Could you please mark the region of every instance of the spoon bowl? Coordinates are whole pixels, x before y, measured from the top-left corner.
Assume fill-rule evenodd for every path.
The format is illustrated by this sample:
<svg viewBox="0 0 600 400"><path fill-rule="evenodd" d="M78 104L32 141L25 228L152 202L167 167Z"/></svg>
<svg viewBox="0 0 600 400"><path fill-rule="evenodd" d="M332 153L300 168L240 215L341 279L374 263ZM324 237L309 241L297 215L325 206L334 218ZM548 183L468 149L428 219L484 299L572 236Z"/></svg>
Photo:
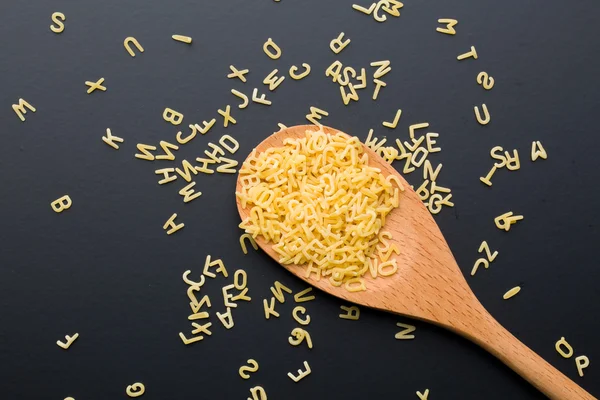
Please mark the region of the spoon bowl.
<svg viewBox="0 0 600 400"><path fill-rule="evenodd" d="M455 260L449 247L431 214L415 192L399 173L371 149L363 145L364 152L368 154L370 166L379 168L384 176L395 175L406 189L400 195L399 207L392 210L386 218L384 229L392 234L391 243L396 243L401 253L396 255L398 271L389 277L373 279L365 273L366 291L348 292L343 285L335 288L325 277L319 280L307 279L305 267L291 264L281 266L307 283L348 302L390 312L433 323L451 330L476 343L498 358L551 399L595 399L591 395L541 358L500 325L483 307L472 292ZM322 128L325 133L335 134L339 131L329 127L318 127L314 125L302 125L283 129L268 137L255 148L258 153L272 147L282 147L286 138L304 138L307 131L316 131ZM260 235L255 238L256 243L270 256L278 262L280 257ZM250 208L243 208L238 198L237 205L242 221L249 216ZM236 191L241 191L241 184L238 176Z"/></svg>

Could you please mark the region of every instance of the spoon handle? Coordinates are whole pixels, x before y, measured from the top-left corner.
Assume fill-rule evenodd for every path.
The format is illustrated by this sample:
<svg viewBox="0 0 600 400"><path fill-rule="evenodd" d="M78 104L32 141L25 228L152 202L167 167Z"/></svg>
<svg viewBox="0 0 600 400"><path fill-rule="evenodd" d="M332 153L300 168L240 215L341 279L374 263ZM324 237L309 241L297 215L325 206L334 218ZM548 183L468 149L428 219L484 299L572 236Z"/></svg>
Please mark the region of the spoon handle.
<svg viewBox="0 0 600 400"><path fill-rule="evenodd" d="M548 397L554 400L595 400L595 398L521 342L492 317L478 301L474 300L474 305L464 315L445 325L447 327L479 345L504 363L529 382Z"/></svg>

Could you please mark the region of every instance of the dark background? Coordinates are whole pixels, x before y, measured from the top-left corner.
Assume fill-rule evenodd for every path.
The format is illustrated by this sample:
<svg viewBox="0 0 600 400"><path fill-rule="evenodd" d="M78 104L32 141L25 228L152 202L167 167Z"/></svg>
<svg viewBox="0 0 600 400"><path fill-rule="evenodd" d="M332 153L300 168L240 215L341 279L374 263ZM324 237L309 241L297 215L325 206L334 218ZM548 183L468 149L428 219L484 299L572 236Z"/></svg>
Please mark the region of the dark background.
<svg viewBox="0 0 600 400"><path fill-rule="evenodd" d="M430 399L536 399L544 397L498 361L468 341L419 321L414 341L395 340L396 322L409 319L363 309L359 322L338 319L340 301L321 293L308 306L314 350L290 346L286 340L295 324L291 316L292 300L278 307L282 317L265 321L261 305L275 279L298 291L306 287L260 252L241 253L234 195L235 175L197 175L196 183L203 196L186 205L178 194L183 180L159 187L154 170L194 158L226 132L242 144L234 157L240 161L281 122L289 126L304 123L310 105L329 111L324 123L365 139L370 127L381 137L408 139L408 125L428 120L443 150L429 158L444 165L438 183L452 188L455 209L445 209L436 217L464 273L470 273L482 239L500 254L490 267L467 280L490 313L531 348L594 395L600 396L598 368L600 295L597 249L600 212L596 206L600 173L597 168L600 47L597 23L598 1L485 1L407 0L400 16L381 24L351 8L352 1L287 0L173 1L3 1L2 6L0 73L0 183L0 399L126 399L125 387L137 381L146 384L144 399L246 399L252 386L263 385L270 399L416 399L415 391L430 388ZM211 296L212 337L184 347L177 332L190 332L188 298L180 275L189 268L197 278L208 254L223 259L231 275L237 267L248 271L251 301L234 310L235 327L227 332L213 313L224 310L220 292L225 279L209 280L202 290ZM215 128L180 148L175 162L135 160L135 143L175 142L177 128L161 119L165 106L185 113L182 127L217 117ZM337 87L323 73L336 58L353 67L368 67L369 83L359 102L344 107ZM488 151L495 145L520 150L521 170L498 170L490 189L478 181L493 165ZM288 78L270 94L261 81L275 67L282 73L303 62L310 63L313 72L301 82ZM372 60L391 59L392 67L377 101L372 101ZM271 108L256 104L239 111L232 87L249 95L255 86L274 102ZM508 233L496 229L492 218L509 210L526 217ZM38 108L21 123L10 107L21 97ZM249 357L258 360L261 369L246 382L238 376L238 369ZM437 18L458 18L457 36L436 33ZM493 119L485 128L476 123L472 106L487 103ZM343 31L353 41L340 55L330 52L329 41ZM58 215L50 209L50 202L66 193L74 200L72 208ZM132 59L122 46L125 36L135 36L146 50ZM169 237L161 226L176 211L186 228ZM284 50L276 62L265 56L261 46L269 36ZM575 348L575 356L566 361L553 348L561 335ZM301 367L306 359L314 372L296 385L285 374ZM250 69L247 83L226 79L229 64ZM216 110L230 103L237 125L224 129ZM541 140L550 157L532 163L529 156L532 140ZM100 141L107 128L126 140L117 152ZM65 31L58 35L48 30L55 10L66 14ZM84 81L104 77L108 90L87 95ZM486 92L474 80L481 70L497 79L494 89ZM592 361L583 378L578 377L574 357L586 354ZM81 336L67 352L54 342L78 331ZM391 120L399 107L403 118L393 132L380 124ZM193 36L192 46L172 41L172 33ZM455 60L473 45L480 59ZM507 302L502 293L519 284L523 291ZM420 171L406 177L416 185L422 180Z"/></svg>

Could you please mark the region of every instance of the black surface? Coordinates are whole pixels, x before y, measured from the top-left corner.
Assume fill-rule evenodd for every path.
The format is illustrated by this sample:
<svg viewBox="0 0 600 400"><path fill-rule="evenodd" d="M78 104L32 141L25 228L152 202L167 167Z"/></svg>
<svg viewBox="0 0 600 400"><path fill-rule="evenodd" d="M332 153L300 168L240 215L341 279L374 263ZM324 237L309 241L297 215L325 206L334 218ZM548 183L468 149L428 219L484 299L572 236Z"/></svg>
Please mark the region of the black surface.
<svg viewBox="0 0 600 400"><path fill-rule="evenodd" d="M330 111L324 123L364 138L371 127L380 136L406 139L408 124L429 120L443 150L430 158L445 164L438 182L453 189L455 209L445 209L436 218L464 272L469 273L483 239L501 253L491 266L468 280L480 300L499 321L536 352L596 396L600 396L598 322L600 302L598 257L597 152L600 141L597 129L599 48L598 1L407 1L401 16L381 24L351 9L352 1L115 1L2 1L1 9L0 178L3 189L0 198L0 399L126 399L125 386L139 381L147 385L143 399L245 399L254 385L264 385L270 399L416 399L415 391L430 388L430 399L535 399L543 397L501 363L472 344L441 329L418 322L415 341L395 341L396 322L408 319L363 309L359 322L338 319L340 301L320 293L317 300L308 304L314 350L291 347L286 340L293 326L291 300L279 307L281 318L265 321L261 303L275 279L297 290L305 287L259 251L243 256L238 244L238 217L233 200L235 175L197 176L201 198L185 205L177 193L183 181L159 187L154 170L171 162L135 160L135 144L173 141L178 129L161 119L165 106L185 113L184 126L217 116L219 127L183 146L176 157L191 160L225 132L240 140L239 161L280 123L301 124L311 104ZM251 301L234 310L235 328L226 332L213 312L223 310L220 294L223 278L204 285L212 300L213 335L192 346L183 346L177 332L190 332L189 309L181 274L188 268L199 274L207 254L222 258L232 274L238 266L248 271ZM322 72L335 59L359 68L380 59L391 59L392 69L376 103L371 100L372 82L357 103L344 108L337 87ZM312 74L300 82L287 78L275 93L266 93L274 105L237 110L231 87L250 94L274 67L283 72L303 62L311 63ZM493 165L488 151L495 145L518 149L522 158L520 171L498 170L489 189L477 180ZM574 359L566 360L557 355L553 344L564 335L578 354L592 360L584 378L578 377ZM492 218L510 209L526 217L507 234L495 228ZM10 107L20 96L38 108L22 124ZM456 17L458 34L452 37L435 32L437 18ZM486 102L493 120L486 128L476 124L472 106ZM343 30L353 43L339 55L334 55L327 44ZM262 51L262 44L270 36L283 48L283 57L273 62ZM147 50L133 59L123 49L123 38L134 35ZM160 227L174 211L187 226L170 237ZM244 382L236 371L249 357L259 361L260 371ZM287 371L296 371L308 359L314 373L296 385L286 377ZM225 129L215 110L231 103L238 124ZM62 214L53 213L48 203L68 192L74 206ZM54 10L66 13L66 30L59 36L48 30ZM533 163L528 159L532 140L541 140L550 158ZM246 84L225 78L230 64L251 70ZM106 128L126 140L117 152L100 141ZM492 91L484 91L474 80L479 71L488 71L497 81ZM108 91L86 95L84 81L105 77ZM65 353L54 342L76 331L82 336ZM404 110L397 130L384 129L380 122L391 119L398 107ZM503 302L501 294L517 284L524 289L514 298ZM474 44L480 59L455 61ZM172 41L172 33L193 36L192 46ZM420 172L407 177L419 184Z"/></svg>

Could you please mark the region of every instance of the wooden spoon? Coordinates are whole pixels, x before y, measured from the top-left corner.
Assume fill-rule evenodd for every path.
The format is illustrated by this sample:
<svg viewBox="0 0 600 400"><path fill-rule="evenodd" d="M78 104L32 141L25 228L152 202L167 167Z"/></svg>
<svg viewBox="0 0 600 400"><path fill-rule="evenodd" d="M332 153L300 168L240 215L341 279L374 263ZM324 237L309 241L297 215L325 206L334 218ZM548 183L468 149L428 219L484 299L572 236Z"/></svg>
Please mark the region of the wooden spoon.
<svg viewBox="0 0 600 400"><path fill-rule="evenodd" d="M373 279L365 275L367 291L349 292L343 287L334 287L326 278L318 281L305 279L305 266L285 265L282 266L309 284L346 301L434 323L461 335L479 345L499 359L551 399L593 399L595 398L531 350L498 323L484 308L470 289L434 219L416 194L397 171L370 149L363 145L365 152L369 154L369 164L380 169L385 176L395 174L404 185L405 191L401 194L399 206L386 217L385 230L392 232L394 242L402 252L397 256L398 272L390 277ZM319 130L315 125L303 125L284 129L270 136L256 147L258 153L270 147L281 147L285 138L304 138L306 130ZM270 256L278 262L280 256L259 235L255 241ZM237 205L242 221L248 217L249 209L242 208L238 199ZM335 134L337 130L323 126L324 132ZM238 178L236 190L242 189Z"/></svg>

